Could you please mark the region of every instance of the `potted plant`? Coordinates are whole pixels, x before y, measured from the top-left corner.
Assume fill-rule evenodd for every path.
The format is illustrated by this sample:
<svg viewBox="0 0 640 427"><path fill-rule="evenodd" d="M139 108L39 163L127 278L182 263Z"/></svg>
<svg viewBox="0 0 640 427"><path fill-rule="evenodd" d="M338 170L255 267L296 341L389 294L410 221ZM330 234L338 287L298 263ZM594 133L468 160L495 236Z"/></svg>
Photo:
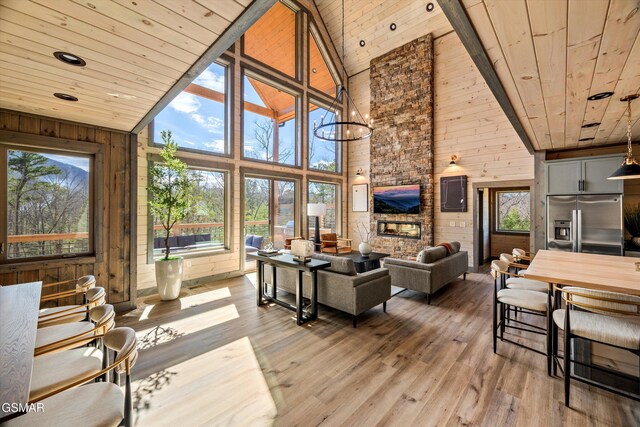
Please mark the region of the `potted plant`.
<svg viewBox="0 0 640 427"><path fill-rule="evenodd" d="M358 223L357 230L358 234L360 238L361 242L358 247L358 249L362 256L368 256L372 251L372 245L371 247L370 242L373 232L367 229L364 223Z"/></svg>
<svg viewBox="0 0 640 427"><path fill-rule="evenodd" d="M631 242L635 247L640 247L640 203L635 206L629 207L625 209L624 219L625 227L629 233L632 237Z"/></svg>
<svg viewBox="0 0 640 427"><path fill-rule="evenodd" d="M154 217L161 223L164 230L164 257L155 260L155 272L158 292L162 300L173 300L179 296L183 273L183 257L170 256L170 248L169 239L173 226L183 219L190 212L193 201L191 196L194 185L189 176L187 165L175 156L178 146L172 138L171 131L162 130L161 134L164 146L160 152L163 162L154 164L150 169L150 181L148 187L150 193L149 208Z"/></svg>

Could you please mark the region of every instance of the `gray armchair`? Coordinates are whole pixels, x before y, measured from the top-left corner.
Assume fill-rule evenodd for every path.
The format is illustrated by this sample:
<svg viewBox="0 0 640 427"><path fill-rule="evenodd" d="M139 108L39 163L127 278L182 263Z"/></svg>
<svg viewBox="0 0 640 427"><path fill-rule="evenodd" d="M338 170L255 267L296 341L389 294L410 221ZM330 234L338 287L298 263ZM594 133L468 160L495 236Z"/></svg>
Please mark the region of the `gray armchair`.
<svg viewBox="0 0 640 427"><path fill-rule="evenodd" d="M392 286L404 288L426 293L428 304L431 304L431 295L444 286L462 275L465 280L468 266L468 255L466 251L460 251L447 256L447 250L443 247L427 248L425 251L430 251L429 256L425 256L421 259L415 261L390 258L385 259L383 266L389 270Z"/></svg>

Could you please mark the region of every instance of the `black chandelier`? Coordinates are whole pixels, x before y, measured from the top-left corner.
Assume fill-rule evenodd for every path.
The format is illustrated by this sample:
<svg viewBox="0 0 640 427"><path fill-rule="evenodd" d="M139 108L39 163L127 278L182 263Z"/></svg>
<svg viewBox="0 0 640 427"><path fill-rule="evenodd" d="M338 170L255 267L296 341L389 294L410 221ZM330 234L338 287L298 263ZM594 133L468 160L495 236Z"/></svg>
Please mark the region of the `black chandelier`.
<svg viewBox="0 0 640 427"><path fill-rule="evenodd" d="M314 121L314 137L324 141L345 142L361 140L369 138L373 132L372 126L373 120L369 118L368 114L363 117L355 105L346 88L342 84L338 88L336 96L328 110L327 114L323 115L319 125ZM342 0L342 54L343 82L346 71L344 67L345 47L345 42L344 31L345 25L344 0ZM347 101L347 107L352 112L345 117L340 118L340 113L345 100Z"/></svg>

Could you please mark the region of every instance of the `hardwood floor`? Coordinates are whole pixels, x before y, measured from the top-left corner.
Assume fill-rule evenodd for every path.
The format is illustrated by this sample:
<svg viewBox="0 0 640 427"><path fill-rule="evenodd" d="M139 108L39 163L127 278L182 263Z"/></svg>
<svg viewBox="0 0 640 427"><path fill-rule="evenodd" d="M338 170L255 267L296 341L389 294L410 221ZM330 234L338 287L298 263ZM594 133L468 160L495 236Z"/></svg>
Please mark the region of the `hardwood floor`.
<svg viewBox="0 0 640 427"><path fill-rule="evenodd" d="M497 356L491 351L491 280L487 274L468 274L466 281L459 280L435 295L429 307L424 295L407 290L389 300L387 314L379 306L360 316L357 330L352 328L349 315L321 306L320 319L302 328L295 325L291 312L277 306L256 307L252 275L222 281L184 291L179 300L161 303L156 296L142 299L138 309L117 318L118 326L131 326L139 332L141 355L134 369L134 400L137 425L268 425L295 426L389 425L393 426L464 425L580 426L587 425L631 426L640 424L640 403L572 381L572 409L564 408L562 379L547 377L545 357L500 341ZM535 344L544 347L543 336Z"/></svg>

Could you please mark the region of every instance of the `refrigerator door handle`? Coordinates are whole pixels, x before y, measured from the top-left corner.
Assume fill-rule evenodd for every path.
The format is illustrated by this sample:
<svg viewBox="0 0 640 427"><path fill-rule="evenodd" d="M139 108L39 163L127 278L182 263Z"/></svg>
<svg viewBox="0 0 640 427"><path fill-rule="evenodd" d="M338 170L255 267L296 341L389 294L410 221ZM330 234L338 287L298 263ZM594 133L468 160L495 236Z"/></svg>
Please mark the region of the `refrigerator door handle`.
<svg viewBox="0 0 640 427"><path fill-rule="evenodd" d="M577 212L576 210L572 210L572 228L571 232L572 244L572 252L577 252Z"/></svg>
<svg viewBox="0 0 640 427"><path fill-rule="evenodd" d="M577 228L576 226L577 234L577 252L582 252L582 210L577 210Z"/></svg>

